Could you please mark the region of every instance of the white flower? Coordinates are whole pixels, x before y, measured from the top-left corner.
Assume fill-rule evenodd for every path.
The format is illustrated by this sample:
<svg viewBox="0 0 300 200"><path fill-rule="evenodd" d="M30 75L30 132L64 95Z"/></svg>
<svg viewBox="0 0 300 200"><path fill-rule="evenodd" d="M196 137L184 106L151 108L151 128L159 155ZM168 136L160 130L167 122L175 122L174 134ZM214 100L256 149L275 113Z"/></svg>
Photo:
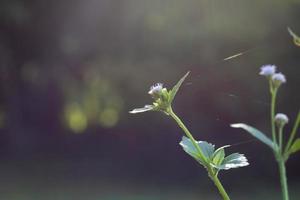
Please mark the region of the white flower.
<svg viewBox="0 0 300 200"><path fill-rule="evenodd" d="M276 73L272 75L272 80L274 84L274 85L278 87L279 86L283 83L286 83L286 79L284 75L281 73Z"/></svg>
<svg viewBox="0 0 300 200"><path fill-rule="evenodd" d="M151 86L150 91L147 93L149 94L153 96L159 95L158 96L160 95L163 88L163 84L161 83L156 83L155 85Z"/></svg>
<svg viewBox="0 0 300 200"><path fill-rule="evenodd" d="M170 91L167 90L167 88L164 88L162 83L157 83L152 86L151 85L150 91L147 93L150 94L154 100L152 104L153 105L146 105L142 108L138 108L134 109L128 112L133 114L137 113L140 113L150 111L161 111L168 115L169 115L170 110L172 102L178 90L186 77L188 76L189 72L184 75Z"/></svg>
<svg viewBox="0 0 300 200"><path fill-rule="evenodd" d="M284 125L288 123L289 119L288 119L287 115L286 115L282 113L277 113L279 114L276 114L275 118L275 122L279 127L283 127Z"/></svg>
<svg viewBox="0 0 300 200"><path fill-rule="evenodd" d="M260 75L268 77L271 77L274 73L275 75L276 67L275 65L263 65L261 68L261 70L259 74Z"/></svg>
<svg viewBox="0 0 300 200"><path fill-rule="evenodd" d="M141 108L137 108L130 111L128 112L132 114L133 114L145 112L150 111L155 111L159 110L159 109L161 105L161 99L163 96L164 90L166 90L167 89L163 88L163 84L162 83L158 83L152 86L151 87L149 92L148 93L156 100L153 103L153 105L145 105L145 106Z"/></svg>

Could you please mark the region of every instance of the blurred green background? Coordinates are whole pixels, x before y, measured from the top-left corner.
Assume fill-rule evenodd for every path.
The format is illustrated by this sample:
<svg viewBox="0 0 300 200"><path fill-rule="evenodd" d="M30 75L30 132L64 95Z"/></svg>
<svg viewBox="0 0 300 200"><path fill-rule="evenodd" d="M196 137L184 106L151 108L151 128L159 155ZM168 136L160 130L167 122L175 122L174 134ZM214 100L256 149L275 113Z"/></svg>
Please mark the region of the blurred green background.
<svg viewBox="0 0 300 200"><path fill-rule="evenodd" d="M129 115L128 111L152 102L147 93L153 83L162 82L169 88L189 69L192 73L176 97L174 109L184 120L197 139L206 140L220 146L227 144L233 145L227 152L237 151L246 154L250 163L249 167L222 172L221 178L232 199L246 200L255 199L280 199L280 189L276 163L270 150L240 130L231 129L228 124L236 122L246 122L268 132L269 99L267 81L258 75L260 66L264 64L275 64L287 77L287 83L280 90L278 102L279 111L288 114L292 123L299 109L300 61L300 48L294 45L287 31L288 26L300 35L300 0L184 0L112 0L75 0L71 1L21 0L1 0L0 8L0 198L7 200L82 200L169 200L220 199L218 193L202 168L184 152L178 144L183 133L172 120L160 113L146 113L142 115ZM287 164L291 199L299 199L300 167L299 155L294 155ZM243 52L241 56L223 61L228 57ZM286 130L291 129L291 122Z"/></svg>

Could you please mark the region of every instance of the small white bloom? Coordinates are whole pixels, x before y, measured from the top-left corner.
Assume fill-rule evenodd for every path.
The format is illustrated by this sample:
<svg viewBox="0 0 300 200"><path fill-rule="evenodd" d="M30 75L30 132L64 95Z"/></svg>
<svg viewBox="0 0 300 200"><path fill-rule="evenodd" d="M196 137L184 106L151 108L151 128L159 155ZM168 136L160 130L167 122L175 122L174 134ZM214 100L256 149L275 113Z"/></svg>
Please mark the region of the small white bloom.
<svg viewBox="0 0 300 200"><path fill-rule="evenodd" d="M283 83L286 83L286 79L284 75L281 73L274 73L276 74L272 75L272 80L274 84L274 85L278 87L279 86Z"/></svg>
<svg viewBox="0 0 300 200"><path fill-rule="evenodd" d="M286 115L282 113L278 113L277 115L276 113L275 120L276 124L280 127L281 127L288 123L289 119L288 119L287 115Z"/></svg>
<svg viewBox="0 0 300 200"><path fill-rule="evenodd" d="M268 77L272 76L274 73L275 75L276 67L275 65L263 65L261 68L261 70L259 74L260 75Z"/></svg>
<svg viewBox="0 0 300 200"><path fill-rule="evenodd" d="M159 95L161 92L163 88L163 84L161 83L156 83L155 85L151 86L150 91L147 93L153 96L154 95Z"/></svg>

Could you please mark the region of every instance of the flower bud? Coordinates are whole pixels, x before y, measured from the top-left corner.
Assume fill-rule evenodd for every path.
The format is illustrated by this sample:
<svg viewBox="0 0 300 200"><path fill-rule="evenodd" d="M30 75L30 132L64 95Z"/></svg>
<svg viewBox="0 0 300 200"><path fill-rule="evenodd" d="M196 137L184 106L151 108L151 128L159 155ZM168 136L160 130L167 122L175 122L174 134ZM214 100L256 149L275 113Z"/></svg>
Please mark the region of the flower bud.
<svg viewBox="0 0 300 200"><path fill-rule="evenodd" d="M275 122L279 128L281 128L287 124L289 120L287 116L288 115L286 115L282 113L277 113L279 114L276 114L275 118Z"/></svg>
<svg viewBox="0 0 300 200"><path fill-rule="evenodd" d="M147 93L149 94L154 98L156 99L160 97L161 93L162 93L163 85L162 83L156 83L155 85L151 86L150 91Z"/></svg>
<svg viewBox="0 0 300 200"><path fill-rule="evenodd" d="M286 79L284 75L281 73L276 73L272 75L272 81L275 87L279 87L282 83L286 83Z"/></svg>
<svg viewBox="0 0 300 200"><path fill-rule="evenodd" d="M261 70L259 74L260 75L265 76L269 78L270 77L274 74L275 74L276 68L276 66L274 65L263 65L261 68Z"/></svg>

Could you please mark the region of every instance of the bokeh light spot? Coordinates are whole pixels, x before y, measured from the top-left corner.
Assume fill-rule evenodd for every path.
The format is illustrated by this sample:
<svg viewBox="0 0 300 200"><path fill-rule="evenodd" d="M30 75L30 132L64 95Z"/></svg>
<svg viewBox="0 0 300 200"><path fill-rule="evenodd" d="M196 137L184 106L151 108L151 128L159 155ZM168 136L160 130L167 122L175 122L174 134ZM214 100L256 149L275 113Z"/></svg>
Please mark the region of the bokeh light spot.
<svg viewBox="0 0 300 200"><path fill-rule="evenodd" d="M119 119L119 114L116 109L112 108L107 108L105 109L101 112L99 121L101 126L109 128L115 126L117 123Z"/></svg>
<svg viewBox="0 0 300 200"><path fill-rule="evenodd" d="M69 128L76 133L82 133L87 127L88 120L84 112L83 112L78 104L72 104L66 107L65 115Z"/></svg>

